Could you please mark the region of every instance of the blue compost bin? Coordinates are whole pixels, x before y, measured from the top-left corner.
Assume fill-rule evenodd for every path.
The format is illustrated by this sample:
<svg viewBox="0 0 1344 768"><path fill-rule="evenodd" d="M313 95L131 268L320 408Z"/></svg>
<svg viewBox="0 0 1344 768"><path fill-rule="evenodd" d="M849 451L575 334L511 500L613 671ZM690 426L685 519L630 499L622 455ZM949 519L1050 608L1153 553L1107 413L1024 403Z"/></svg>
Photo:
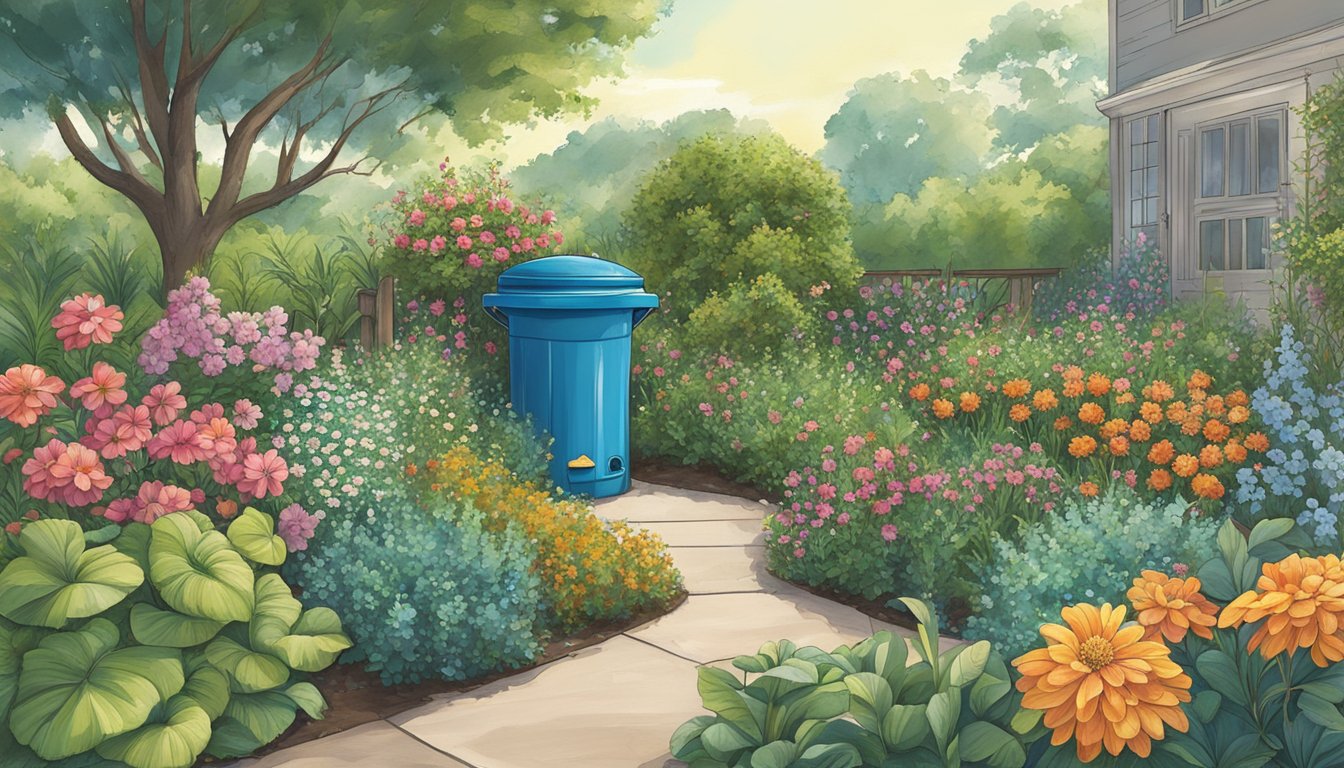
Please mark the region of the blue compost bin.
<svg viewBox="0 0 1344 768"><path fill-rule="evenodd" d="M596 257L565 255L532 260L501 273L496 292L483 296L484 310L509 330L511 400L516 411L531 415L535 432L552 435L550 472L553 482L568 492L597 498L622 494L630 488L629 431L629 397L632 330L659 305L657 296L644 291L643 277L621 266Z"/></svg>

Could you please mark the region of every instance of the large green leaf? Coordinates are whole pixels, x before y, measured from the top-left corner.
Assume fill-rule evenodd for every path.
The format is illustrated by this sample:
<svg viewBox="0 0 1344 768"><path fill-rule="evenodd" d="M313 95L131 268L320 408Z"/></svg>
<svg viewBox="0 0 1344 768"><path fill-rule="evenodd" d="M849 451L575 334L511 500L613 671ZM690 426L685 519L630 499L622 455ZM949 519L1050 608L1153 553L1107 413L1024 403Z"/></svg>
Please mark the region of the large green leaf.
<svg viewBox="0 0 1344 768"><path fill-rule="evenodd" d="M975 721L962 728L959 735L959 750L963 759L972 762L985 762L993 768L1020 768L1025 764L1026 755L1020 744L1013 736L994 724L983 721Z"/></svg>
<svg viewBox="0 0 1344 768"><path fill-rule="evenodd" d="M244 556L253 561L264 565L279 566L285 561L287 550L284 541L275 534L275 522L273 518L252 507L247 507L242 514L231 522L227 529L227 538Z"/></svg>
<svg viewBox="0 0 1344 768"><path fill-rule="evenodd" d="M154 522L149 552L151 580L166 603L181 613L219 621L247 621L252 617L254 602L254 575L250 566L233 548L225 536L216 531L201 531L190 516L170 513Z"/></svg>
<svg viewBox="0 0 1344 768"><path fill-rule="evenodd" d="M285 690L285 694L310 717L315 720L323 719L328 706L325 699L314 685L308 682L301 682L293 685Z"/></svg>
<svg viewBox="0 0 1344 768"><path fill-rule="evenodd" d="M154 707L180 690L184 682L180 652L168 648L138 647L114 650L120 639L114 624L97 617L80 630L50 635L24 656L17 695L9 723L16 738L46 760L55 760L88 751L107 739L133 730L144 724Z"/></svg>
<svg viewBox="0 0 1344 768"><path fill-rule="evenodd" d="M697 687L705 708L717 714L759 742L763 739L763 726L765 707L763 703L741 693L743 686L734 676L724 670L708 666L703 666L697 669L698 676Z"/></svg>
<svg viewBox="0 0 1344 768"><path fill-rule="evenodd" d="M983 672L990 657L991 645L988 641L981 640L963 648L952 660L950 664L945 665L950 685L960 687L973 683Z"/></svg>
<svg viewBox="0 0 1344 768"><path fill-rule="evenodd" d="M702 745L711 758L727 763L735 763L737 758L743 750L759 745L759 741L744 733L739 729L724 721L719 721L707 727L701 736Z"/></svg>
<svg viewBox="0 0 1344 768"><path fill-rule="evenodd" d="M18 626L0 618L0 732L4 723L17 690L22 657L25 653L38 645L42 638L49 634L48 630L40 628Z"/></svg>
<svg viewBox="0 0 1344 768"><path fill-rule="evenodd" d="M263 742L257 739L245 725L230 717L220 717L214 722L211 738L206 748L207 753L217 758L226 759L247 756L263 746Z"/></svg>
<svg viewBox="0 0 1344 768"><path fill-rule="evenodd" d="M106 545L86 550L83 531L77 523L67 520L37 520L25 526L18 540L27 554L10 562L0 574L0 615L19 623L60 629L71 619L95 616L122 600L144 581L144 573L133 559Z"/></svg>
<svg viewBox="0 0 1344 768"><path fill-rule="evenodd" d="M261 744L267 744L279 737L293 722L296 716L294 700L278 690L256 693L234 695L225 710L225 716L238 722Z"/></svg>
<svg viewBox="0 0 1344 768"><path fill-rule="evenodd" d="M136 640L145 645L186 648L204 644L215 636L225 623L169 611L160 610L147 603L138 603L130 611L130 626Z"/></svg>
<svg viewBox="0 0 1344 768"><path fill-rule="evenodd" d="M886 712L881 725L881 736L890 751L895 752L910 750L922 743L930 730L930 724L924 704L898 705L894 706Z"/></svg>
<svg viewBox="0 0 1344 768"><path fill-rule="evenodd" d="M289 679L290 670L283 661L269 654L248 649L227 637L221 636L213 640L205 650L209 663L230 678L233 690L239 693L254 693L273 689L285 683Z"/></svg>
<svg viewBox="0 0 1344 768"><path fill-rule="evenodd" d="M303 605L292 596L291 590L278 573L268 573L257 578L254 590L255 599L254 612L248 630L250 644L255 648L269 650L272 643L285 636L298 621L303 611Z"/></svg>
<svg viewBox="0 0 1344 768"><path fill-rule="evenodd" d="M120 761L136 768L189 768L204 750L211 737L211 719L205 710L193 699L184 695L178 695L168 700L158 721L148 723L135 730L110 739L97 746L97 753L107 759Z"/></svg>
<svg viewBox="0 0 1344 768"><path fill-rule="evenodd" d="M700 715L688 720L676 729L670 740L670 750L673 756L683 760L689 760L703 753L703 748L701 744L701 736L706 728L717 721L716 716Z"/></svg>
<svg viewBox="0 0 1344 768"><path fill-rule="evenodd" d="M266 649L283 660L293 669L308 672L315 672L330 666L342 651L352 646L351 640L343 633L339 617L332 609L318 606L305 612L289 633L270 644Z"/></svg>
<svg viewBox="0 0 1344 768"><path fill-rule="evenodd" d="M888 682L876 673L861 672L845 677L844 682L849 689L850 697L849 711L859 725L871 732L880 732L881 722L893 704L893 696Z"/></svg>
<svg viewBox="0 0 1344 768"><path fill-rule="evenodd" d="M230 698L229 682L227 676L212 666L206 664L190 673L181 693L195 700L208 715L212 721L222 715Z"/></svg>

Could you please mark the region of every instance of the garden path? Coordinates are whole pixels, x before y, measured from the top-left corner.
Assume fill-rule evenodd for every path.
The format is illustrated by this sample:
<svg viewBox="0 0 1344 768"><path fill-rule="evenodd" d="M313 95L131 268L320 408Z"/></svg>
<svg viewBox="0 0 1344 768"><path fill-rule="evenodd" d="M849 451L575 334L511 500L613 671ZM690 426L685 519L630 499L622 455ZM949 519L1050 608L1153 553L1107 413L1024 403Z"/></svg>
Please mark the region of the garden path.
<svg viewBox="0 0 1344 768"><path fill-rule="evenodd" d="M767 507L734 497L637 482L628 494L596 502L597 513L609 519L624 519L662 535L684 577L689 596L681 606L665 616L547 664L469 691L443 695L416 709L256 759L240 761L233 768L323 768L327 766L381 766L403 768L660 768L683 765L668 754L668 739L681 723L703 712L696 689L696 665L711 663L728 668L731 657L753 652L765 641L785 638L826 649L856 641L884 628L909 636L909 631L872 619L850 607L810 594L766 573L762 521Z"/></svg>

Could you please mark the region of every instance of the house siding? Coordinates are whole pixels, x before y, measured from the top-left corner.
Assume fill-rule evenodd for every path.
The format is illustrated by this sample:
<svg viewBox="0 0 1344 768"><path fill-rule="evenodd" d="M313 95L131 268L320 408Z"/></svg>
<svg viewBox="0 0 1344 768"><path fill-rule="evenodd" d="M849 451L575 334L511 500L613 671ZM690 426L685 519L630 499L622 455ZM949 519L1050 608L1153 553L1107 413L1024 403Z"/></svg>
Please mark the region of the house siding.
<svg viewBox="0 0 1344 768"><path fill-rule="evenodd" d="M1176 0L1115 0L1114 29L1115 52L1111 86L1113 93L1119 93L1154 77L1202 62L1226 57L1340 22L1344 15L1341 0L1245 0L1245 4L1220 10L1205 18L1186 23L1177 29Z"/></svg>

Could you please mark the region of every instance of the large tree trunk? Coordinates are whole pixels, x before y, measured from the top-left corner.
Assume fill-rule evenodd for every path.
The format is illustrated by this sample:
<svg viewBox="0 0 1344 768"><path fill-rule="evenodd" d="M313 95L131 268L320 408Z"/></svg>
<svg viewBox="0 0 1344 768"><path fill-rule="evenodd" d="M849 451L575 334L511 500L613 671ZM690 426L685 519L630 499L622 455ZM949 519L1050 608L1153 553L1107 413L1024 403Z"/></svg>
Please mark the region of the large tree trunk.
<svg viewBox="0 0 1344 768"><path fill-rule="evenodd" d="M186 221L167 221L163 230L155 229L155 234L160 248L163 271L162 295L165 301L168 293L183 284L192 269L204 263L218 245L227 229L217 226L209 226L199 214L194 216L186 215Z"/></svg>

